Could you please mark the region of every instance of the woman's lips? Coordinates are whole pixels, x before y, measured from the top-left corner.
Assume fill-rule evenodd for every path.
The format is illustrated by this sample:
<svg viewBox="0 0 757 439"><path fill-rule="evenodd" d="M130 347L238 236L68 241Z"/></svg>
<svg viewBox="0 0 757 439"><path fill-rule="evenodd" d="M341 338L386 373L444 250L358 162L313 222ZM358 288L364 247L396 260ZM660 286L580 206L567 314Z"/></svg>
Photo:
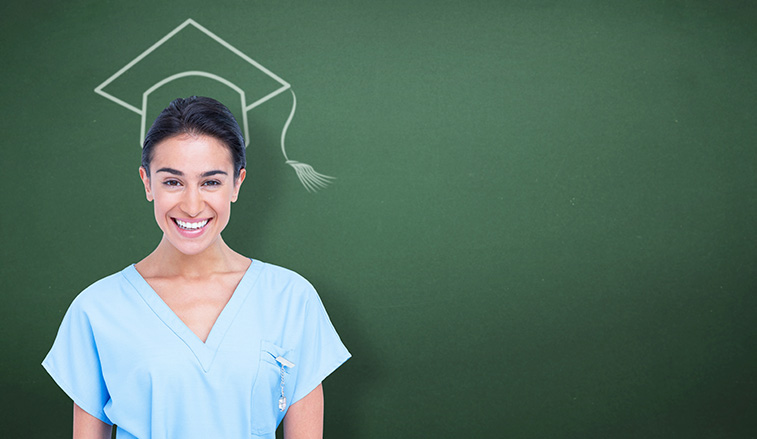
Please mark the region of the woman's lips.
<svg viewBox="0 0 757 439"><path fill-rule="evenodd" d="M207 225L211 220L210 218L199 220L184 219L172 218L180 234L187 237L197 237L203 233Z"/></svg>

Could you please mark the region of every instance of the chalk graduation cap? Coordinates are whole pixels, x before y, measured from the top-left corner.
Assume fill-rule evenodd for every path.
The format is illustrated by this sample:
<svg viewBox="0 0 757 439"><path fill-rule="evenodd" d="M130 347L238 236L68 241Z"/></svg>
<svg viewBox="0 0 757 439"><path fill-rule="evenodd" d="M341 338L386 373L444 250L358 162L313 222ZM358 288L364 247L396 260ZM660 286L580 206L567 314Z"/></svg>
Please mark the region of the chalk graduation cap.
<svg viewBox="0 0 757 439"><path fill-rule="evenodd" d="M167 84L185 78L206 78L224 85L238 94L240 102L242 127L247 147L249 140L248 112L288 90L292 97L292 107L281 133L281 148L286 164L292 166L304 187L311 192L326 187L334 177L318 173L310 165L289 159L285 145L286 134L296 110L296 97L290 84L207 29L190 18L174 29L94 89L96 93L141 116L140 146L144 142L148 121L148 101L151 94ZM261 93L261 83L266 84L263 88L267 92Z"/></svg>

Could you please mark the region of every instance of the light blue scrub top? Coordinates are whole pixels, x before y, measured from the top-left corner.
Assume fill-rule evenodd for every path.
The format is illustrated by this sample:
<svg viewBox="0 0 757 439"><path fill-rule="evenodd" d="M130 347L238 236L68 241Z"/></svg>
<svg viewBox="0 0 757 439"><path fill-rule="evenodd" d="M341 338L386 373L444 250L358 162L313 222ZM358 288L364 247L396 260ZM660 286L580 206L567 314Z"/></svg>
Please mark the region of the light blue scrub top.
<svg viewBox="0 0 757 439"><path fill-rule="evenodd" d="M118 438L163 439L275 437L275 431L289 406L309 393L327 376L350 357L329 319L316 291L303 277L283 268L253 260L229 301L221 313L204 343L181 321L141 276L132 265L91 285L73 301L62 322L54 344L42 365L62 389L85 411L107 423L118 425ZM282 368L286 407L280 411Z"/></svg>

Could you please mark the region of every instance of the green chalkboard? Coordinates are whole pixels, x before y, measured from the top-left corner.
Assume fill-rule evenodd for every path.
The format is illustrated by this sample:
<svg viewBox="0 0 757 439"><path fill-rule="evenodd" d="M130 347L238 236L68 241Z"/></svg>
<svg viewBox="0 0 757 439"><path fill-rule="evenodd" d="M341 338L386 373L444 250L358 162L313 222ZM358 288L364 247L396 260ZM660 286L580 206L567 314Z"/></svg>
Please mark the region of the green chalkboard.
<svg viewBox="0 0 757 439"><path fill-rule="evenodd" d="M757 299L757 7L750 2L450 1L122 1L6 2L0 8L1 79L0 96L0 167L3 179L0 225L2 420L4 437L68 437L72 405L40 366L69 302L88 284L146 256L161 238L137 175L142 124L176 96L212 95L226 102L248 129L248 176L223 237L239 253L299 271L316 286L336 328L354 357L326 381L326 438L746 438L756 436ZM307 190L288 160L306 164L329 179ZM211 73L182 76L144 94L166 77L188 71Z"/></svg>

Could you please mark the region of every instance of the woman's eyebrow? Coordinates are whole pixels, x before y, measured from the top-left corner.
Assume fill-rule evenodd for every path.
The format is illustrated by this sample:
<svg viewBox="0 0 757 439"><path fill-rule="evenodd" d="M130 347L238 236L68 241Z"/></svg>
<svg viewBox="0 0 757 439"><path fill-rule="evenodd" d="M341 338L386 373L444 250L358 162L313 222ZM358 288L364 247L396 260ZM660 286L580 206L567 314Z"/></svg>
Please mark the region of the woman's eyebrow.
<svg viewBox="0 0 757 439"><path fill-rule="evenodd" d="M176 169L164 167L157 170L156 173L162 172L166 172L172 174L180 176L184 176L183 172L176 170Z"/></svg>
<svg viewBox="0 0 757 439"><path fill-rule="evenodd" d="M184 176L184 172L171 168L164 167L157 170L156 173L161 172L166 172L175 175L180 176ZM219 174L228 175L227 171L219 170L210 170L199 175L202 177L207 177Z"/></svg>
<svg viewBox="0 0 757 439"><path fill-rule="evenodd" d="M220 170L210 170L212 171L208 171L201 174L201 177L208 177L214 175L220 174L224 175L228 175L228 173L224 171Z"/></svg>

